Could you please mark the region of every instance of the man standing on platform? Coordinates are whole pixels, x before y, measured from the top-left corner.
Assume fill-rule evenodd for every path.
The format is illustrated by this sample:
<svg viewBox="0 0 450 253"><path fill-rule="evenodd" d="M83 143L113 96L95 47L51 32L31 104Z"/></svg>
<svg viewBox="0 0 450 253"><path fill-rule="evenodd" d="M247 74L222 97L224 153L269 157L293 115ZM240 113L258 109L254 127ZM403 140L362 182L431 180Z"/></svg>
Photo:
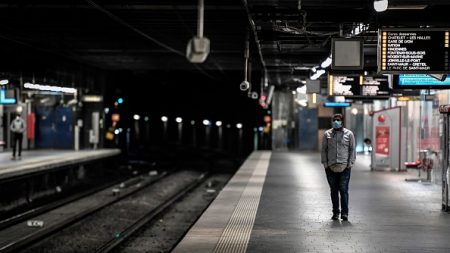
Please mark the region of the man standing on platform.
<svg viewBox="0 0 450 253"><path fill-rule="evenodd" d="M356 157L355 144L355 140L353 132L343 127L343 120L344 118L342 114L335 114L332 119L332 128L324 132L322 143L321 162L325 169L328 182L330 187L333 212L332 220L338 220L340 213L342 220L347 221L348 219L349 210L348 206L349 202L348 186L350 181L351 169L354 164ZM341 205L341 210L339 207L339 201Z"/></svg>
<svg viewBox="0 0 450 253"><path fill-rule="evenodd" d="M18 158L21 159L22 144L23 134L26 128L25 123L25 122L20 116L20 114L17 114L15 119L11 122L10 127L10 129L13 134L13 149L12 160L15 160L16 150L17 144L18 142Z"/></svg>

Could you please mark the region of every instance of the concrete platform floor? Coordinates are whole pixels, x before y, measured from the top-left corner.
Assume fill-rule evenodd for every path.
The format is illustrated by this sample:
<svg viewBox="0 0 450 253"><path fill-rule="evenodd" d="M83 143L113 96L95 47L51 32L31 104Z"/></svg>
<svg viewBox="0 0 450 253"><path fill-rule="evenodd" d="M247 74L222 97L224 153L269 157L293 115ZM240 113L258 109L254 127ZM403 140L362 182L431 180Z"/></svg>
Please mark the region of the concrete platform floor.
<svg viewBox="0 0 450 253"><path fill-rule="evenodd" d="M29 173L33 173L58 167L104 158L120 154L120 149L100 149L96 150L81 150L77 151L71 150L40 150L22 151L22 155L21 159L11 160L12 155L12 151L8 151L0 153L0 179L1 179L23 175Z"/></svg>
<svg viewBox="0 0 450 253"><path fill-rule="evenodd" d="M202 217L175 250L175 252L227 252L221 249L238 249L232 252L422 252L450 252L450 214L441 211L441 186L416 182L406 182L404 178L415 178L418 172L404 172L370 171L369 165L370 161L367 156L358 156L350 181L350 213L348 222L331 220L331 200L324 170L320 163L320 153L297 153L273 152L271 156L251 233L244 243L241 238L245 237L241 223L233 226L234 235L222 228L219 232L221 238L213 239L214 232L219 230L220 218L226 215L215 215L208 211L230 209L229 206L240 207L235 203L226 203L227 198L218 196L204 215L209 217ZM216 245L211 248L211 242L222 242L230 245L220 248ZM245 188L258 186L250 183ZM231 187L239 185L231 183ZM251 215L251 210L245 213Z"/></svg>

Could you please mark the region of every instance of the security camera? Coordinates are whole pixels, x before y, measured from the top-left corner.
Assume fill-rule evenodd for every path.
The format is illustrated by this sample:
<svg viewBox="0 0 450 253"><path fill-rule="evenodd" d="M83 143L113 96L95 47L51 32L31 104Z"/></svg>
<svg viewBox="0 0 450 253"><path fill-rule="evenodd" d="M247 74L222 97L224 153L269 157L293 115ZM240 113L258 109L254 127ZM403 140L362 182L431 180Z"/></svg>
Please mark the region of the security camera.
<svg viewBox="0 0 450 253"><path fill-rule="evenodd" d="M242 81L244 82L241 82L240 86L240 90L243 91L245 91L249 89L250 85L251 84L247 81Z"/></svg>

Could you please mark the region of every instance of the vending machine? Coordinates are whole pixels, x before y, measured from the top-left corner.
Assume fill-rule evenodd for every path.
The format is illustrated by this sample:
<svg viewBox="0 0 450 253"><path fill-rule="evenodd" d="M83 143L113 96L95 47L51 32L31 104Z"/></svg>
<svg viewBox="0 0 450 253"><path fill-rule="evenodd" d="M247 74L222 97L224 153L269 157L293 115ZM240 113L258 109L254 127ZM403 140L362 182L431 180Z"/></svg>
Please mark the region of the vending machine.
<svg viewBox="0 0 450 253"><path fill-rule="evenodd" d="M449 174L450 156L450 147L449 149L450 141L450 105L442 105L439 107L440 117L440 122L441 124L439 133L441 141L442 153L442 162L441 160L442 168L442 210L446 211L450 211L449 204L449 184L450 178Z"/></svg>

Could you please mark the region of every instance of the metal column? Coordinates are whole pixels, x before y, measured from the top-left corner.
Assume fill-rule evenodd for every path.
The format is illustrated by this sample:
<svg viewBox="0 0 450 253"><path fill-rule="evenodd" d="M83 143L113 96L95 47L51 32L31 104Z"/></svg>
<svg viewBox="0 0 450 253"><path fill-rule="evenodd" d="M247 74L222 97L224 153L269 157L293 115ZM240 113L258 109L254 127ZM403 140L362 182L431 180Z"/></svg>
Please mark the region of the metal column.
<svg viewBox="0 0 450 253"><path fill-rule="evenodd" d="M450 178L449 178L450 150L450 105L442 105L439 107L439 111L441 114L441 118L440 120L442 125L441 127L442 131L440 132L442 152L442 163L441 161L442 167L442 210L446 211L450 211L449 204L449 184Z"/></svg>

